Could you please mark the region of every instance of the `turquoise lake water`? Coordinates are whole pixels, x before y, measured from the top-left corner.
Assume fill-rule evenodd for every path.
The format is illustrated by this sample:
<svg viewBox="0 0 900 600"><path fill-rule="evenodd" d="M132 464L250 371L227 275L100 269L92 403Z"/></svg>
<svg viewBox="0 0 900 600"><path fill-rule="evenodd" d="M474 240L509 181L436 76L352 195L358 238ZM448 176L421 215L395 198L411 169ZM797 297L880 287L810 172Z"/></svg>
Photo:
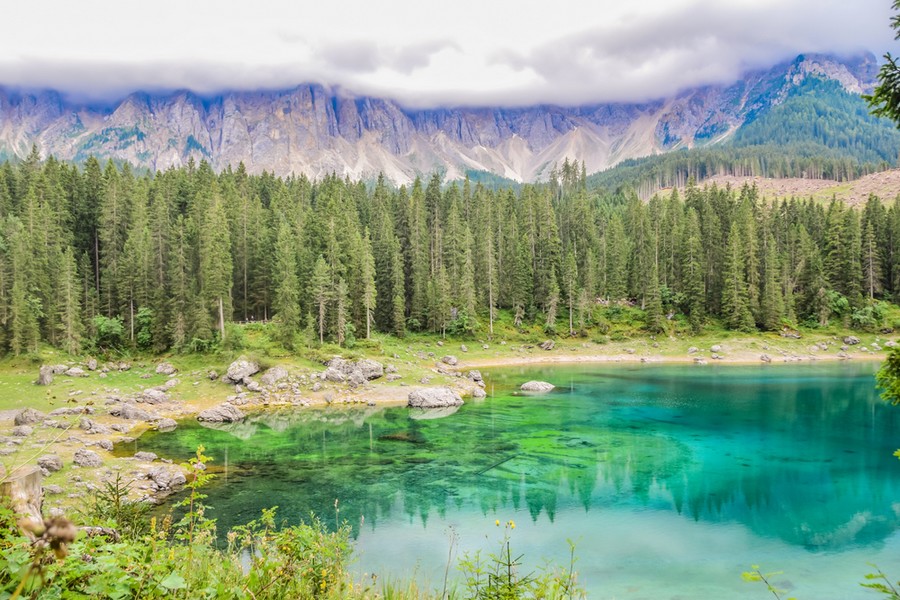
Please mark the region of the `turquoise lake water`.
<svg viewBox="0 0 900 600"><path fill-rule="evenodd" d="M382 579L414 577L434 588L441 585L452 531L458 539L457 553L496 551L503 534L493 522L514 520L513 552L524 553L527 566L568 562L568 538L575 542L579 577L592 598L671 599L770 598L763 585L743 582L740 574L754 564L784 574L773 577L777 586L804 600L876 598L858 585L873 563L900 579L900 461L891 455L900 445L900 410L881 402L874 387L875 363L786 366L591 365L487 369L489 399L468 404L441 419L425 419L403 407L312 410L255 414L243 423L211 429L187 422L171 434L148 433L119 451L149 450L174 458L188 458L200 442L205 445L219 475L207 492L221 531L259 516L260 508L278 505L280 515L292 523L314 511L329 523L346 520L354 527L359 573L377 573ZM515 395L518 384L540 378L559 387L543 396Z"/></svg>

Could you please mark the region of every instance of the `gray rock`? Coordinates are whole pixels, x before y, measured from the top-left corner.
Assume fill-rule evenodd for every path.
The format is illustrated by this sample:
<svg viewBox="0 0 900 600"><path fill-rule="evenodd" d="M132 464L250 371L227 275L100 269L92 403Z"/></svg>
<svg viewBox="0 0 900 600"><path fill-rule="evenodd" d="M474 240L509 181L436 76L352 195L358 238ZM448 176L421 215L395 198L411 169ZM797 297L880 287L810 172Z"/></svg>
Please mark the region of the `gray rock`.
<svg viewBox="0 0 900 600"><path fill-rule="evenodd" d="M252 375L259 372L260 368L258 364L245 358L240 358L229 365L226 373L222 380L228 384L237 384L246 383Z"/></svg>
<svg viewBox="0 0 900 600"><path fill-rule="evenodd" d="M168 395L162 390L155 388L149 388L141 393L137 399L138 401L153 405L164 403L169 400Z"/></svg>
<svg viewBox="0 0 900 600"><path fill-rule="evenodd" d="M384 375L384 367L382 363L371 359L363 359L358 361L357 361L355 366L359 369L367 380L372 380L380 378Z"/></svg>
<svg viewBox="0 0 900 600"><path fill-rule="evenodd" d="M704 365L708 364L706 360L700 357L696 357L698 358L694 358L694 363L698 365Z"/></svg>
<svg viewBox="0 0 900 600"><path fill-rule="evenodd" d="M72 367L65 372L65 375L72 377L86 377L87 375L85 371L79 367Z"/></svg>
<svg viewBox="0 0 900 600"><path fill-rule="evenodd" d="M167 391L179 384L180 380L177 378L170 378L162 384L155 388L162 391Z"/></svg>
<svg viewBox="0 0 900 600"><path fill-rule="evenodd" d="M94 413L93 407L87 406L82 407L62 407L54 410L49 413L49 416L65 416L81 414L87 414L89 415Z"/></svg>
<svg viewBox="0 0 900 600"><path fill-rule="evenodd" d="M483 378L481 372L478 370L471 370L466 373L466 377L471 380L475 382L483 382Z"/></svg>
<svg viewBox="0 0 900 600"><path fill-rule="evenodd" d="M546 340L540 344L539 347L543 350L548 351L553 350L555 346L555 342L552 340Z"/></svg>
<svg viewBox="0 0 900 600"><path fill-rule="evenodd" d="M12 430L12 435L16 437L27 437L33 433L33 428L28 425L17 425Z"/></svg>
<svg viewBox="0 0 900 600"><path fill-rule="evenodd" d="M124 419L131 420L149 420L154 417L151 413L135 406L129 403L125 403L110 409L110 415Z"/></svg>
<svg viewBox="0 0 900 600"><path fill-rule="evenodd" d="M31 425L42 422L47 417L44 414L32 408L25 408L17 413L14 418L14 425Z"/></svg>
<svg viewBox="0 0 900 600"><path fill-rule="evenodd" d="M85 431L89 434L106 434L110 433L110 429L106 426L98 423L83 416L79 423L79 428Z"/></svg>
<svg viewBox="0 0 900 600"><path fill-rule="evenodd" d="M346 380L346 376L342 370L335 367L331 366L326 369L322 375L323 379L327 381L338 383L342 383Z"/></svg>
<svg viewBox="0 0 900 600"><path fill-rule="evenodd" d="M264 386L271 386L288 377L289 375L287 370L284 367L276 366L269 369L261 376L260 381Z"/></svg>
<svg viewBox="0 0 900 600"><path fill-rule="evenodd" d="M42 365L39 370L39 376L36 382L38 385L42 385L46 386L51 384L53 380L53 370L52 366L46 365Z"/></svg>
<svg viewBox="0 0 900 600"><path fill-rule="evenodd" d="M155 453L151 452L141 451L135 453L134 456L135 459L140 461L151 462L155 461L159 457Z"/></svg>
<svg viewBox="0 0 900 600"><path fill-rule="evenodd" d="M771 363L772 359L771 358L768 354L763 354L759 357L761 361L767 363Z"/></svg>
<svg viewBox="0 0 900 600"><path fill-rule="evenodd" d="M533 380L522 384L520 387L520 390L528 392L535 392L540 393L552 391L556 387L552 384L547 382Z"/></svg>
<svg viewBox="0 0 900 600"><path fill-rule="evenodd" d="M59 495L63 493L63 489L60 485L51 484L49 485L44 485L43 490L46 495Z"/></svg>
<svg viewBox="0 0 900 600"><path fill-rule="evenodd" d="M460 346L460 348L461 352L466 353L469 351L468 347L464 344Z"/></svg>
<svg viewBox="0 0 900 600"><path fill-rule="evenodd" d="M87 363L86 365L89 371L96 371L98 367L98 363L96 359L94 358L90 358Z"/></svg>
<svg viewBox="0 0 900 600"><path fill-rule="evenodd" d="M112 451L113 449L113 443L109 440L100 440L96 442L96 445L103 449L107 451Z"/></svg>
<svg viewBox="0 0 900 600"><path fill-rule="evenodd" d="M182 472L173 468L164 466L158 466L150 469L147 473L147 478L152 481L157 490L162 491L170 491L186 483L186 478Z"/></svg>
<svg viewBox="0 0 900 600"><path fill-rule="evenodd" d="M80 449L75 452L73 460L74 464L83 467L99 467L103 465L103 461L98 454L90 450Z"/></svg>
<svg viewBox="0 0 900 600"><path fill-rule="evenodd" d="M848 345L855 345L860 343L860 339L858 337L854 336L847 336L843 338L843 342Z"/></svg>
<svg viewBox="0 0 900 600"><path fill-rule="evenodd" d="M392 382L400 379L403 377L399 374L395 373L392 373L387 375L386 379L388 382Z"/></svg>
<svg viewBox="0 0 900 600"><path fill-rule="evenodd" d="M244 419L245 415L236 407L228 403L224 403L214 407L200 412L197 418L199 421L212 422L223 422L227 423L240 421Z"/></svg>
<svg viewBox="0 0 900 600"><path fill-rule="evenodd" d="M37 461L38 466L50 473L60 471L63 467L63 463L60 457L51 453L50 455L44 455L38 458Z"/></svg>
<svg viewBox="0 0 900 600"><path fill-rule="evenodd" d="M449 388L444 387L440 388L426 388L414 390L408 394L408 406L415 408L438 408L463 405L463 401L459 394Z"/></svg>
<svg viewBox="0 0 900 600"><path fill-rule="evenodd" d="M485 390L479 387L476 387L471 390L471 394L472 398L477 399L484 399L487 395Z"/></svg>
<svg viewBox="0 0 900 600"><path fill-rule="evenodd" d="M177 372L177 370L171 363L165 362L161 362L156 368L155 372L158 374L167 375L171 375Z"/></svg>
<svg viewBox="0 0 900 600"><path fill-rule="evenodd" d="M446 355L441 358L441 362L448 365L453 366L457 365L458 361L457 357L452 355Z"/></svg>
<svg viewBox="0 0 900 600"><path fill-rule="evenodd" d="M161 418L156 421L155 425L157 430L162 431L174 431L177 427L177 423L174 419L168 418Z"/></svg>
<svg viewBox="0 0 900 600"><path fill-rule="evenodd" d="M700 350L696 347L693 346L688 348L687 353L690 355L696 354Z"/></svg>
<svg viewBox="0 0 900 600"><path fill-rule="evenodd" d="M212 370L208 371L207 376L211 381L214 381L218 379L219 375L215 370Z"/></svg>
<svg viewBox="0 0 900 600"><path fill-rule="evenodd" d="M258 392L262 391L261 385L257 381L250 379L246 385L248 391L253 392Z"/></svg>
<svg viewBox="0 0 900 600"><path fill-rule="evenodd" d="M367 380L363 373L361 369L354 369L350 374L348 380L349 385L353 388L355 388L366 384Z"/></svg>
<svg viewBox="0 0 900 600"><path fill-rule="evenodd" d="M65 373L69 368L69 366L62 364L57 364L50 367L51 370L54 375L60 375Z"/></svg>
<svg viewBox="0 0 900 600"><path fill-rule="evenodd" d="M718 353L722 351L722 346L718 344L716 344L711 346L710 351L716 353Z"/></svg>
<svg viewBox="0 0 900 600"><path fill-rule="evenodd" d="M897 347L897 343L894 341L892 340L888 340L890 341L885 342L884 346L888 348L893 348Z"/></svg>

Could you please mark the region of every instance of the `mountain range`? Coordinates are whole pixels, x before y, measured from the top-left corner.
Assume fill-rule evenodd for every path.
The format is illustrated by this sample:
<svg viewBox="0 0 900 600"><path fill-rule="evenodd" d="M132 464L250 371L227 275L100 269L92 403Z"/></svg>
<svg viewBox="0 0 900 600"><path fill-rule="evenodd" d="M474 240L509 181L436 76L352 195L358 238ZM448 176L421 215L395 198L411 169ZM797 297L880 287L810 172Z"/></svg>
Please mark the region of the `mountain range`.
<svg viewBox="0 0 900 600"><path fill-rule="evenodd" d="M312 83L281 91L236 91L205 98L186 90L165 94L134 93L121 100L102 106L74 102L58 91L24 92L0 87L0 158L25 157L36 143L42 154L78 162L92 155L130 163L136 167L161 170L205 159L217 170L243 163L251 174L266 171L279 175L302 174L316 178L332 171L353 178L372 178L380 172L395 183L407 183L418 175L439 169L451 180L478 171L518 181L545 180L553 165L568 160L583 161L588 172L601 171L628 159L665 153L672 150L728 143L739 130L784 102L803 82L812 77L833 81L849 94L858 95L872 90L879 65L872 54L843 58L826 55L802 55L767 69L751 71L732 83L688 89L672 97L638 103L613 103L573 106L406 108L392 99L348 95Z"/></svg>

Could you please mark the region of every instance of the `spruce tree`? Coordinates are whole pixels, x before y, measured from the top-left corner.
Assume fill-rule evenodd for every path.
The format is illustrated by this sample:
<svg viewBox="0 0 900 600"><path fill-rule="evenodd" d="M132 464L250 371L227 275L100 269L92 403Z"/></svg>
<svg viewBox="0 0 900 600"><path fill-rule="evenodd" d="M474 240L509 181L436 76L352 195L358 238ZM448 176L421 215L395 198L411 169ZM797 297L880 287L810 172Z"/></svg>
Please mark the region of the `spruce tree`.
<svg viewBox="0 0 900 600"><path fill-rule="evenodd" d="M729 232L725 255L722 298L722 312L726 324L730 329L751 332L754 328L753 316L750 310L747 289L745 259L741 237L736 223L733 223Z"/></svg>
<svg viewBox="0 0 900 600"><path fill-rule="evenodd" d="M291 228L286 221L282 220L278 225L273 259L276 288L273 300L274 317L278 326L278 338L286 348L293 349L295 337L301 330L300 288L296 262L296 250Z"/></svg>

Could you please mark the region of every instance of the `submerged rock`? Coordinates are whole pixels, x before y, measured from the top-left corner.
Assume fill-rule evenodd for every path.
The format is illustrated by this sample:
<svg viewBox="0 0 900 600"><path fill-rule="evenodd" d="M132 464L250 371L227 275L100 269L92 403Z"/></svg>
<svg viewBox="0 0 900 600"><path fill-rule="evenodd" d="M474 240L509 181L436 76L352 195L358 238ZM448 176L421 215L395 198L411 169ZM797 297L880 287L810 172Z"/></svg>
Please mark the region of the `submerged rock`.
<svg viewBox="0 0 900 600"><path fill-rule="evenodd" d="M444 387L442 388L429 388L413 390L408 396L408 406L415 408L439 408L462 405L463 401L459 394L449 388Z"/></svg>
<svg viewBox="0 0 900 600"><path fill-rule="evenodd" d="M458 405L435 408L411 408L409 412L409 418L415 420L430 420L444 418L456 413L459 409Z"/></svg>
<svg viewBox="0 0 900 600"><path fill-rule="evenodd" d="M556 387L552 384L547 382L539 381L530 381L525 383L520 386L520 390L528 392L538 392L540 393L552 391Z"/></svg>

